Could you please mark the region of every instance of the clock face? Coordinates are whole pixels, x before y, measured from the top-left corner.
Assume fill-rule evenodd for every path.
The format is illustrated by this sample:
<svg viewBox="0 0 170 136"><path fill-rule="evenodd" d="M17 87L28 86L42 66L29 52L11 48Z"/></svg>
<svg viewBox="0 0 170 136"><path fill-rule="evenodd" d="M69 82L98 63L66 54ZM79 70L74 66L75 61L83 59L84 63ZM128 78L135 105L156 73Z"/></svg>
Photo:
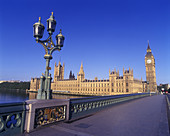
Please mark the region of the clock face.
<svg viewBox="0 0 170 136"><path fill-rule="evenodd" d="M151 59L149 59L148 58L147 63L151 63Z"/></svg>

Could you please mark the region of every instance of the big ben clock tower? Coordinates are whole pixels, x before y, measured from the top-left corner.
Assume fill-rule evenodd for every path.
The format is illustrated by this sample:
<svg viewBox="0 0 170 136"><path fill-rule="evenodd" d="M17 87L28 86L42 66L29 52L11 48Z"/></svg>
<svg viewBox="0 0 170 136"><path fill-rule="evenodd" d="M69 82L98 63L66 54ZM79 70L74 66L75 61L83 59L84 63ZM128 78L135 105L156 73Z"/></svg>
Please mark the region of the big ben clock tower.
<svg viewBox="0 0 170 136"><path fill-rule="evenodd" d="M157 90L156 78L155 65L155 59L151 51L151 49L149 45L149 41L148 43L147 54L145 56L145 60L146 74L146 79L149 83L149 88L150 92L156 92Z"/></svg>

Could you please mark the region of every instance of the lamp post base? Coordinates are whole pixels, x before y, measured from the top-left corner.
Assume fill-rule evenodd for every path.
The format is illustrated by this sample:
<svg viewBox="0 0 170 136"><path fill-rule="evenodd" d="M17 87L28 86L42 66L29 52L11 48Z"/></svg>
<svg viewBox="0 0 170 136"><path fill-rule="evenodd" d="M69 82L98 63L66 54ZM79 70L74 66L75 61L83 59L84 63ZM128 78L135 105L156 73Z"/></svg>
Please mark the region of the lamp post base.
<svg viewBox="0 0 170 136"><path fill-rule="evenodd" d="M43 76L40 77L40 89L38 90L37 99L52 99L52 94L51 85L51 81L52 79L50 74L47 78Z"/></svg>
<svg viewBox="0 0 170 136"><path fill-rule="evenodd" d="M42 94L43 90L39 89L38 90L37 99L42 99Z"/></svg>
<svg viewBox="0 0 170 136"><path fill-rule="evenodd" d="M52 99L52 90L47 91L39 90L41 89L38 90L37 99L45 99L43 100L48 99Z"/></svg>

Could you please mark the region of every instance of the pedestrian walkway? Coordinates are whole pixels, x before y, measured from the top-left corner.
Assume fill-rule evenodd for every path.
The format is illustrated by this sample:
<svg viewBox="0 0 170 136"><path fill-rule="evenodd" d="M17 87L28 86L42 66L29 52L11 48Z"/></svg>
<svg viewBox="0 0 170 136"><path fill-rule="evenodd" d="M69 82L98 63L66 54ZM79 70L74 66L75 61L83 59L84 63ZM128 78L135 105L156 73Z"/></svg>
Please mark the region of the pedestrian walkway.
<svg viewBox="0 0 170 136"><path fill-rule="evenodd" d="M156 96L147 97L116 105L110 108L104 110L93 115L70 123L58 123L47 127L43 127L31 133L27 134L23 134L22 136L169 136L169 132L167 116L166 101L165 96L163 95L154 95Z"/></svg>

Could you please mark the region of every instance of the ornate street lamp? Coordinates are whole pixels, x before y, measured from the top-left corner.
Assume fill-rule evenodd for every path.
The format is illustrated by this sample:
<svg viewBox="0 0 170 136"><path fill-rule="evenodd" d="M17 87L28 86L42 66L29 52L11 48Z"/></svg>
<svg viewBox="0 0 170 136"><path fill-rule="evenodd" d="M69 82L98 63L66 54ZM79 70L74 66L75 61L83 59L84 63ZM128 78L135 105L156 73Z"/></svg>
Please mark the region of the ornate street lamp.
<svg viewBox="0 0 170 136"><path fill-rule="evenodd" d="M52 53L56 50L60 51L63 46L64 42L64 38L65 39L61 32L61 28L60 31L60 32L56 37L56 46L54 43L52 39L52 35L55 30L56 24L56 20L54 19L53 12L52 13L50 17L47 21L47 30L49 35L47 39L45 40L40 40L43 36L45 26L41 23L41 19L39 16L39 21L33 25L34 31L34 37L36 38L36 42L42 44L45 50L46 55L45 53L44 57L46 60L46 67L45 74L42 74L41 78L40 76L40 89L38 91L37 99L52 99L51 81L52 80L51 75L50 73L49 75L49 70L51 70L50 66L49 68L50 61L52 58Z"/></svg>

